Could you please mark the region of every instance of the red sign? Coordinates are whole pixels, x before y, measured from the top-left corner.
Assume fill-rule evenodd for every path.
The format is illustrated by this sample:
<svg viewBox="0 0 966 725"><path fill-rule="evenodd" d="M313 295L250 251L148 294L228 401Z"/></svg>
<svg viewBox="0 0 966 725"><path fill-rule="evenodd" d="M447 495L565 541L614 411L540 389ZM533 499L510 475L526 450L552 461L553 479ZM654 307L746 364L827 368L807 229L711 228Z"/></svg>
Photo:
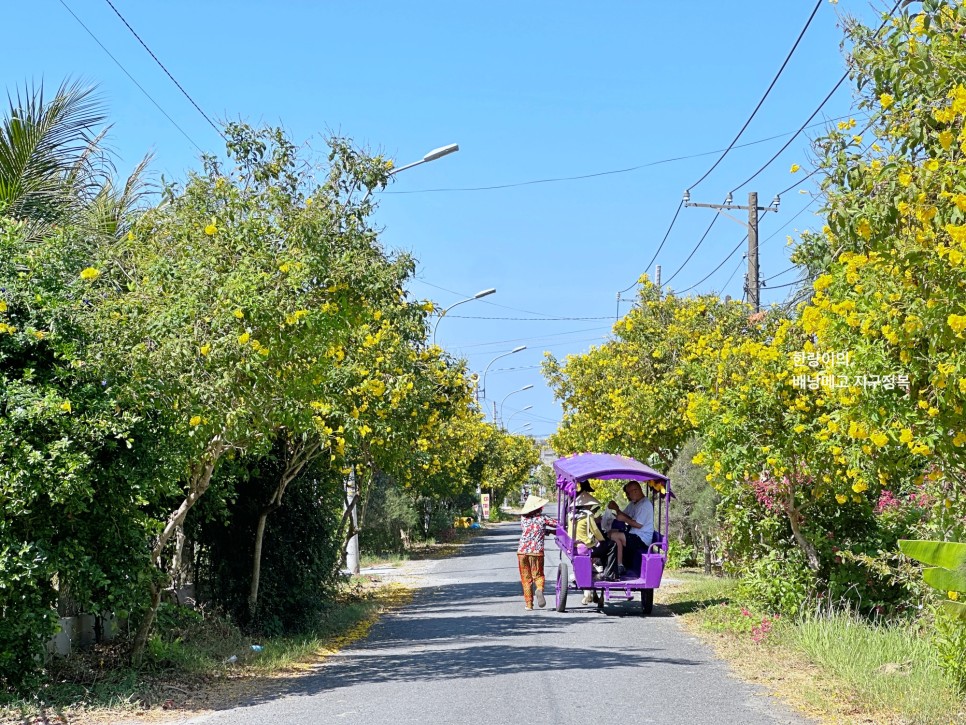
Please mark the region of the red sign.
<svg viewBox="0 0 966 725"><path fill-rule="evenodd" d="M481 495L482 507L482 517L485 521L489 519L490 505L490 495L485 493Z"/></svg>

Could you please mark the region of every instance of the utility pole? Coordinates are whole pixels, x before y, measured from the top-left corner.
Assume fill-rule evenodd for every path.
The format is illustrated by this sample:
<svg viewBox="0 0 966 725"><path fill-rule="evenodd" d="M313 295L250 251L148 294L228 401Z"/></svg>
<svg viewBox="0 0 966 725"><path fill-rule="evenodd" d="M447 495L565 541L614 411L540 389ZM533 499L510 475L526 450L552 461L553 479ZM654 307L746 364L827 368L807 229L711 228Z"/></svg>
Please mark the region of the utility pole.
<svg viewBox="0 0 966 725"><path fill-rule="evenodd" d="M661 287L661 275L662 269L661 265L656 265L655 274L655 284L659 291Z"/></svg>
<svg viewBox="0 0 966 725"><path fill-rule="evenodd" d="M683 200L684 206L711 208L745 227L748 233L748 271L746 279L747 294L749 302L756 313L760 311L760 295L758 243L759 212L779 212L780 198L777 194L769 207L758 207L758 192L749 192L747 206L736 205L732 203L732 193L728 194L724 204L716 204L694 203L690 201L690 192L685 190ZM748 210L748 223L743 222L724 210Z"/></svg>
<svg viewBox="0 0 966 725"><path fill-rule="evenodd" d="M355 464L352 463L346 485L348 504L350 508L350 518L352 530L355 532L348 542L346 560L347 569L352 574L360 574L360 566L359 536L357 531L358 521L358 490L356 476Z"/></svg>
<svg viewBox="0 0 966 725"><path fill-rule="evenodd" d="M760 311L760 296L758 248L758 199L757 192L749 192L748 211L748 289L749 301L756 313Z"/></svg>

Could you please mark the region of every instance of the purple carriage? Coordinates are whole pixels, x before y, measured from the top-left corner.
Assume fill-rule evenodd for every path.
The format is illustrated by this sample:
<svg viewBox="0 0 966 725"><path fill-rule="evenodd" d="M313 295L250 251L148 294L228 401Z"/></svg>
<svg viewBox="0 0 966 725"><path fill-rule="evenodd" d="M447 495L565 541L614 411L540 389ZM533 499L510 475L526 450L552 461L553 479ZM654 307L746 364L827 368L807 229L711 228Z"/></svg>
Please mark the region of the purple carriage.
<svg viewBox="0 0 966 725"><path fill-rule="evenodd" d="M654 589L659 587L667 558L669 514L669 506L672 495L669 479L633 458L610 454L582 453L556 460L553 465L557 477L558 497L557 526L555 539L561 553L556 582L556 608L558 612L565 612L568 593L572 588L593 591L599 611L605 602L633 600L635 592L640 591L642 613L649 616L653 607ZM627 572L614 581L597 579L590 553L574 539L575 510L574 503L580 483L593 479L616 479L639 482L654 506L655 533L653 542L641 556L640 562L627 562Z"/></svg>

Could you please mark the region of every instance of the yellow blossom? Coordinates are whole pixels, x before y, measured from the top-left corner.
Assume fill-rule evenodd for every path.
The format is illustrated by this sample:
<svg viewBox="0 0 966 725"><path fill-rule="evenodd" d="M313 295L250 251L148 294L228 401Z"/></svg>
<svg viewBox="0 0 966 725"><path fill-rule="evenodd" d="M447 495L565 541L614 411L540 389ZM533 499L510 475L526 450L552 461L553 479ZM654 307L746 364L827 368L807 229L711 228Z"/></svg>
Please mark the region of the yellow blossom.
<svg viewBox="0 0 966 725"><path fill-rule="evenodd" d="M0 300L0 313L3 313L7 311L7 304L4 300Z"/></svg>
<svg viewBox="0 0 966 725"><path fill-rule="evenodd" d="M879 98L880 103L884 109L889 108L894 102L894 97L890 94L886 93L882 93Z"/></svg>
<svg viewBox="0 0 966 725"><path fill-rule="evenodd" d="M290 270L290 263L286 262L280 265L279 264L279 269L282 273L286 273L287 274Z"/></svg>
<svg viewBox="0 0 966 725"><path fill-rule="evenodd" d="M913 438L913 433L911 429L907 428L903 428L900 434L899 439L901 443L907 444L911 442Z"/></svg>
<svg viewBox="0 0 966 725"><path fill-rule="evenodd" d="M940 144L944 150L949 150L950 147L953 140L953 133L947 130L941 132L938 137Z"/></svg>
<svg viewBox="0 0 966 725"><path fill-rule="evenodd" d="M956 601L959 599L959 592L955 591L948 591L947 593L947 597L951 600Z"/></svg>
<svg viewBox="0 0 966 725"><path fill-rule="evenodd" d="M88 280L88 281L96 279L100 275L100 271L92 267L88 267L81 271L80 275L81 279Z"/></svg>
<svg viewBox="0 0 966 725"><path fill-rule="evenodd" d="M247 344L250 338L250 335L247 331L238 337L239 344L243 345Z"/></svg>
<svg viewBox="0 0 966 725"><path fill-rule="evenodd" d="M243 319L244 317L244 312L239 308L234 310L233 315L238 319Z"/></svg>
<svg viewBox="0 0 966 725"><path fill-rule="evenodd" d="M879 431L871 434L870 438L873 444L879 447L882 447L886 445L888 441L888 437L883 432Z"/></svg>
<svg viewBox="0 0 966 725"><path fill-rule="evenodd" d="M214 223L209 223L204 230L205 234L211 236L217 233L218 229Z"/></svg>
<svg viewBox="0 0 966 725"><path fill-rule="evenodd" d="M211 348L210 344L203 344L199 349L200 354L203 356L207 356L210 352Z"/></svg>
<svg viewBox="0 0 966 725"><path fill-rule="evenodd" d="M933 172L938 170L940 165L938 159L929 159L925 164L925 168L929 171Z"/></svg>
<svg viewBox="0 0 966 725"><path fill-rule="evenodd" d="M66 401L60 405L60 409L65 412L70 413L72 412L72 407L70 401Z"/></svg>
<svg viewBox="0 0 966 725"><path fill-rule="evenodd" d="M790 173L796 173L801 169L800 165L796 164L792 164L790 168Z"/></svg>
<svg viewBox="0 0 966 725"><path fill-rule="evenodd" d="M195 427L199 425L202 421L201 417L195 414L189 421L189 426Z"/></svg>
<svg viewBox="0 0 966 725"><path fill-rule="evenodd" d="M953 314L950 314L947 319L947 323L955 332L959 333L966 329L966 316Z"/></svg>
<svg viewBox="0 0 966 725"><path fill-rule="evenodd" d="M868 220L862 218L859 222L856 228L856 231L858 235L865 239L869 239L871 235L872 231L872 227Z"/></svg>
<svg viewBox="0 0 966 725"><path fill-rule="evenodd" d="M845 504L849 498L845 495L841 494L837 494L835 498L836 498L836 501L840 504Z"/></svg>

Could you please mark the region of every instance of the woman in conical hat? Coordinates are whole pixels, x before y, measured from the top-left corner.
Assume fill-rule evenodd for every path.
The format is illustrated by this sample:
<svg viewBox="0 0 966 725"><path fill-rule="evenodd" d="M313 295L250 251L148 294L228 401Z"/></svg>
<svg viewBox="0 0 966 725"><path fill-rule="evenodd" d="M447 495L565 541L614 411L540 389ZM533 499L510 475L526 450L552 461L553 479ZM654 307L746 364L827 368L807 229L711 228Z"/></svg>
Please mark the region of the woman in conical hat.
<svg viewBox="0 0 966 725"><path fill-rule="evenodd" d="M550 503L547 499L530 494L520 512L521 518L521 535L518 547L518 563L526 610L532 610L535 596L538 607L545 607L546 601L543 592L544 585L545 531L546 526L557 527L557 520L543 514L543 507Z"/></svg>

